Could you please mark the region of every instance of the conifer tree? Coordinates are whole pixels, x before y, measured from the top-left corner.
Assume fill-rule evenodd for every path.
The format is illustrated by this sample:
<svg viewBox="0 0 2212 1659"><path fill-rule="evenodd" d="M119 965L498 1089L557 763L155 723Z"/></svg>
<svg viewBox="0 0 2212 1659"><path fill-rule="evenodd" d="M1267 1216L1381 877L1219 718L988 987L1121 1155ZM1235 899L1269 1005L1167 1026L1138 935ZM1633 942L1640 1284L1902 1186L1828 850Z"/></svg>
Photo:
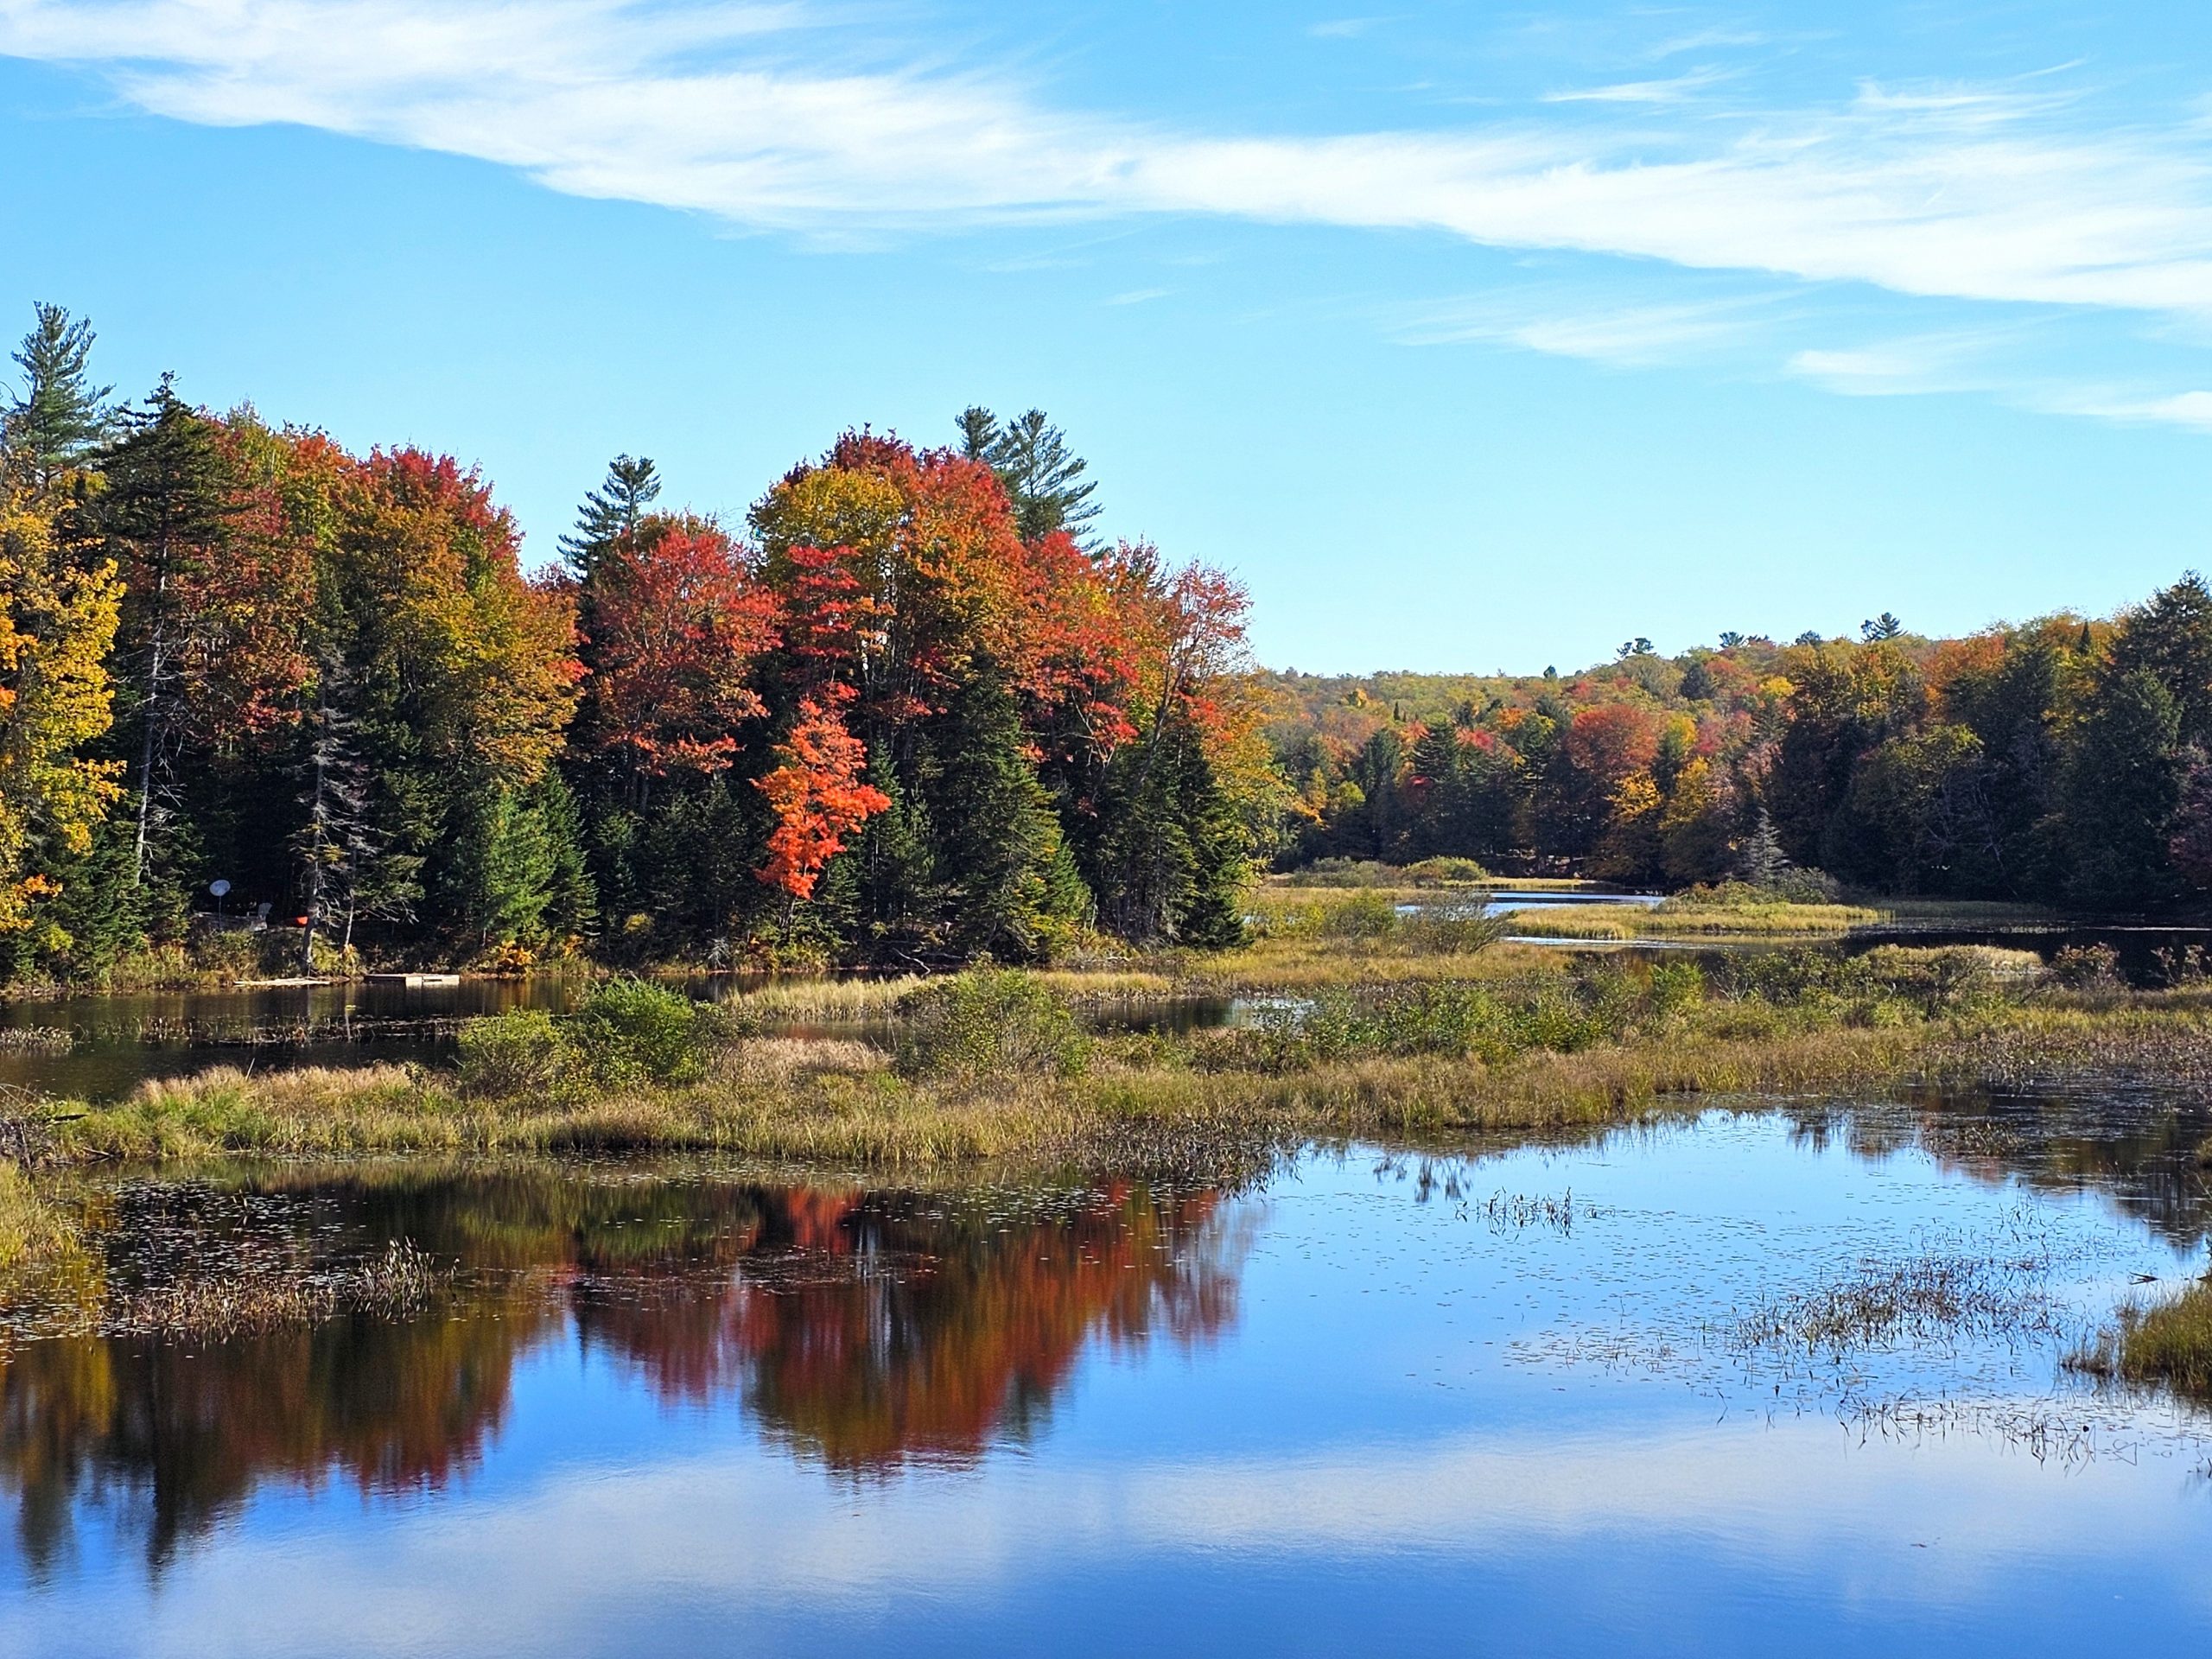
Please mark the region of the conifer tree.
<svg viewBox="0 0 2212 1659"><path fill-rule="evenodd" d="M1763 804L1758 807L1752 830L1745 838L1740 853L1739 869L1745 880L1761 887L1773 887L1792 867L1768 809Z"/></svg>
<svg viewBox="0 0 2212 1659"><path fill-rule="evenodd" d="M2178 751L2180 716L2175 698L2154 674L2141 669L2109 671L2099 685L2075 748L2065 785L2066 843L2070 866L2069 894L2079 902L2107 909L2139 906L2170 895L2174 882L2167 850L2172 823L2182 794L2183 757Z"/></svg>
<svg viewBox="0 0 2212 1659"><path fill-rule="evenodd" d="M308 742L302 762L302 824L295 837L296 850L304 868L301 963L304 972L315 972L315 942L334 913L353 915L359 856L368 850L365 779L356 736L357 723L347 704L351 682L341 657L332 652L321 663L315 696L305 725Z"/></svg>
<svg viewBox="0 0 2212 1659"><path fill-rule="evenodd" d="M1002 437L1000 425L993 411L981 405L970 405L956 418L960 437L960 452L966 459L992 463Z"/></svg>
<svg viewBox="0 0 2212 1659"><path fill-rule="evenodd" d="M961 686L935 737L930 791L942 887L950 898L949 920L953 943L964 957L987 953L1009 961L1047 957L1084 919L1085 900L1065 880L1063 838L1048 797L1027 754L1014 699L997 673L983 668Z"/></svg>
<svg viewBox="0 0 2212 1659"><path fill-rule="evenodd" d="M1064 532L1088 550L1095 550L1091 527L1102 510L1092 499L1096 483L1083 479L1088 464L1068 449L1063 430L1051 423L1043 410L1033 409L1002 426L988 409L972 405L958 416L962 450L968 458L989 463L1013 505L1016 531L1025 542L1034 543L1055 532Z"/></svg>
<svg viewBox="0 0 2212 1659"><path fill-rule="evenodd" d="M616 455L601 487L588 493L573 531L559 538L559 546L575 577L588 579L601 554L624 537L635 535L660 493L662 485L654 463L650 458Z"/></svg>
<svg viewBox="0 0 2212 1659"><path fill-rule="evenodd" d="M0 437L39 490L49 488L62 474L90 464L106 439L112 424L111 387L92 384L87 365L95 335L86 320L74 319L60 306L39 302L34 306L35 323L12 356L22 374L22 388L0 411Z"/></svg>
<svg viewBox="0 0 2212 1659"><path fill-rule="evenodd" d="M101 503L102 522L124 584L121 645L130 659L128 693L136 749L131 782L137 793L131 880L142 886L170 816L170 768L180 734L179 661L185 631L195 620L189 592L219 561L233 517L227 470L213 423L177 397L172 376L165 374L143 406L123 415L124 435L105 457L108 486Z"/></svg>

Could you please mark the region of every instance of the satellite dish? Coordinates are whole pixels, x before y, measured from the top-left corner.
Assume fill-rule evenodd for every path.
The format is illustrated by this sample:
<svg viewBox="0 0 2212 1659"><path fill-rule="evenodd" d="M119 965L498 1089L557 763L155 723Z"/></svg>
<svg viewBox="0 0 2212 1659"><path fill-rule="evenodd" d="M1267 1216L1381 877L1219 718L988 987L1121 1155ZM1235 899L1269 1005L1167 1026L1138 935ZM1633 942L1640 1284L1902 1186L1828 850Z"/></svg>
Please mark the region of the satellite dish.
<svg viewBox="0 0 2212 1659"><path fill-rule="evenodd" d="M232 884L226 880L218 879L208 885L208 891L219 899L226 895L232 889Z"/></svg>

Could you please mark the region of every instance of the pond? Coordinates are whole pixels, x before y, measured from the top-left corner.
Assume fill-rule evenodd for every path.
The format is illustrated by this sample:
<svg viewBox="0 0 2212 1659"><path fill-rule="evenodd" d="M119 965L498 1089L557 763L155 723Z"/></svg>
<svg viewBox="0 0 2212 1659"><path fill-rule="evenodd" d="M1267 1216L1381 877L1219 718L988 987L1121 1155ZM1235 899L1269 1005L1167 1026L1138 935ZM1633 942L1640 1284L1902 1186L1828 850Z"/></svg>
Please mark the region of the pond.
<svg viewBox="0 0 2212 1659"><path fill-rule="evenodd" d="M0 1651L27 1654L399 1655L1269 1652L2025 1654L2199 1647L2212 1622L2212 1424L2164 1395L2094 1388L2061 1363L2122 1297L2168 1288L2203 1268L2207 1195L2188 1152L2211 1126L2202 1102L2111 1095L1773 1105L1579 1141L1443 1160L1367 1147L1307 1150L1255 1185L977 1179L948 1192L701 1165L275 1170L200 1185L118 1181L108 1270L118 1285L281 1261L341 1263L404 1236L456 1272L448 1303L410 1319L354 1316L228 1340L19 1334L0 1371Z"/></svg>
<svg viewBox="0 0 2212 1659"><path fill-rule="evenodd" d="M72 1098L111 1101L149 1077L189 1074L216 1064L262 1066L316 1065L347 1065L431 1058L450 1052L454 1025L460 1020L524 1007L562 1011L590 989L583 979L544 975L522 981L471 977L449 985L415 986L376 980L308 986L76 995L0 1005L0 1083ZM7 1033L58 1032L73 1039L60 1052L7 1046Z"/></svg>

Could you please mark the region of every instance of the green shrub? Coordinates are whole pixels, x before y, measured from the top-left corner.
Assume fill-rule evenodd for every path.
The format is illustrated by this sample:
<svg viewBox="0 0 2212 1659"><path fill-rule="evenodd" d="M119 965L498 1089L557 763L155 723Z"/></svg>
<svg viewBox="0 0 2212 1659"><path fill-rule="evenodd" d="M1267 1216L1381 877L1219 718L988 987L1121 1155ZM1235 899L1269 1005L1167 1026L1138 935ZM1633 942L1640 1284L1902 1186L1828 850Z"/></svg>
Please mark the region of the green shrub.
<svg viewBox="0 0 2212 1659"><path fill-rule="evenodd" d="M1780 873L1769 882L1757 883L1732 878L1710 886L1694 886L1670 897L1662 907L1670 911L1752 909L1780 905L1831 906L1840 902L1844 893L1840 884L1821 870L1792 868Z"/></svg>
<svg viewBox="0 0 2212 1659"><path fill-rule="evenodd" d="M2101 943L2081 946L2067 946L2059 950L2050 965L2051 976L2057 983L2070 989L2115 989L2122 984L2119 951L2113 946Z"/></svg>
<svg viewBox="0 0 2212 1659"><path fill-rule="evenodd" d="M1359 861L1335 857L1320 859L1289 874L1288 880L1294 887L1342 888L1389 887L1402 884L1403 872L1375 861Z"/></svg>
<svg viewBox="0 0 2212 1659"><path fill-rule="evenodd" d="M1383 938L1395 931L1403 919L1395 901L1384 892L1363 891L1330 904L1320 911L1317 931L1321 938L1339 940Z"/></svg>
<svg viewBox="0 0 2212 1659"><path fill-rule="evenodd" d="M1405 868L1403 874L1414 885L1423 887L1446 887L1482 885L1491 881L1490 873L1473 859L1454 856L1436 856L1424 859Z"/></svg>
<svg viewBox="0 0 2212 1659"><path fill-rule="evenodd" d="M1695 961L1680 960L1655 963L1650 970L1646 988L1647 999L1655 1015L1665 1020L1686 1013L1701 1005L1705 997L1705 976Z"/></svg>
<svg viewBox="0 0 2212 1659"><path fill-rule="evenodd" d="M704 1068L697 1005L677 991L636 978L622 976L601 985L572 1020L570 1039L599 1078L612 1084L640 1081L677 1084L696 1080Z"/></svg>
<svg viewBox="0 0 2212 1659"><path fill-rule="evenodd" d="M2041 976L2043 965L2031 953L1977 946L1914 947L1887 945L1868 951L1863 962L1877 984L1934 1014L1982 1007L2002 999L2009 987L2023 986Z"/></svg>
<svg viewBox="0 0 2212 1659"><path fill-rule="evenodd" d="M1402 944L1414 951L1434 955L1473 955L1506 937L1514 925L1508 915L1485 915L1479 902L1424 907L1399 919L1396 934Z"/></svg>
<svg viewBox="0 0 2212 1659"><path fill-rule="evenodd" d="M1283 1072L1367 1056L1459 1055L1495 1064L1532 1051L1575 1052L1620 1039L1642 1007L1641 994L1632 977L1613 963L1580 976L1552 976L1513 986L1432 982L1368 995L1331 990L1304 1002L1275 1004L1256 1012L1248 1056L1268 1069Z"/></svg>
<svg viewBox="0 0 2212 1659"><path fill-rule="evenodd" d="M1714 965L1713 978L1717 988L1728 996L1756 999L1783 1007L1845 1002L1877 995L1880 989L1865 958L1847 957L1830 950L1796 949L1770 951L1750 950L1726 954Z"/></svg>
<svg viewBox="0 0 2212 1659"><path fill-rule="evenodd" d="M554 1093L570 1078L577 1058L565 1033L551 1014L541 1009L517 1009L499 1015L470 1020L462 1025L458 1038L460 1087L465 1093L493 1098Z"/></svg>
<svg viewBox="0 0 2212 1659"><path fill-rule="evenodd" d="M1785 902L1802 905L1833 905L1841 902L1844 896L1843 886L1833 877L1816 868L1792 868L1780 873L1772 882L1770 891Z"/></svg>
<svg viewBox="0 0 2212 1659"><path fill-rule="evenodd" d="M906 994L898 1004L901 1024L895 1042L895 1067L903 1076L968 1078L1027 1074L1080 1075L1088 1066L1090 1046L1066 999L1031 975L1017 969L978 969L934 982Z"/></svg>

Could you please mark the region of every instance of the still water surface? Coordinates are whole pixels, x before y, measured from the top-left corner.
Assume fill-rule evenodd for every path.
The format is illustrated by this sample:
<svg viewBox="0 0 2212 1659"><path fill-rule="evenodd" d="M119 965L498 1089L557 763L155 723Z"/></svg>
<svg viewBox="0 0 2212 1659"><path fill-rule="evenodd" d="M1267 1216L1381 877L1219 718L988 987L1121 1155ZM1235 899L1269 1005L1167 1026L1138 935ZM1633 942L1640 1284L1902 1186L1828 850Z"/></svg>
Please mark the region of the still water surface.
<svg viewBox="0 0 2212 1659"><path fill-rule="evenodd" d="M2143 1643L2199 1652L2212 1630L2212 1497L2204 1421L2162 1396L2097 1393L2062 1369L2059 1356L2147 1274L2166 1287L2203 1269L2207 1208L2188 1153L2211 1124L2192 1102L2111 1096L1711 1113L1694 1124L1440 1164L1367 1148L1306 1154L1257 1188L1030 1181L940 1193L694 1166L267 1173L243 1186L121 1185L111 1271L120 1282L285 1251L334 1262L403 1235L461 1270L451 1307L402 1323L356 1319L230 1342L19 1338L0 1372L0 1653L246 1655L1283 1652L2079 1654ZM1746 1334L1949 1263L1961 1308L1807 1346Z"/></svg>

